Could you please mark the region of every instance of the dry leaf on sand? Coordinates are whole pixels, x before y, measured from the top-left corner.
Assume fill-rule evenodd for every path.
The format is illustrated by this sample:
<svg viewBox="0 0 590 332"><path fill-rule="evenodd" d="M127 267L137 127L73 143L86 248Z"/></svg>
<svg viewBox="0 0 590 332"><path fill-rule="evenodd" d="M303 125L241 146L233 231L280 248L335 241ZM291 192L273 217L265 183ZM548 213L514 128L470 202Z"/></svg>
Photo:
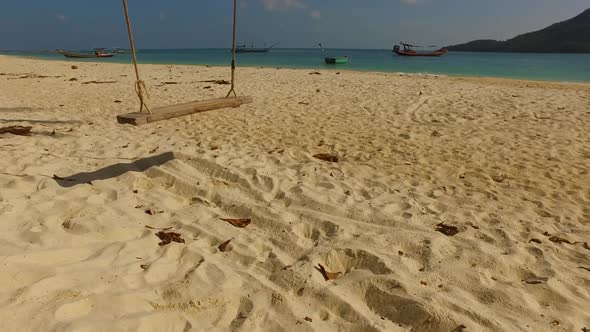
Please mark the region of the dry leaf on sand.
<svg viewBox="0 0 590 332"><path fill-rule="evenodd" d="M164 231L172 229L174 227L171 227L159 228L148 225L145 225L146 228L154 230L162 230Z"/></svg>
<svg viewBox="0 0 590 332"><path fill-rule="evenodd" d="M31 131L32 127L28 126L7 126L9 127L4 127L0 128L0 134L9 133L14 135L29 136Z"/></svg>
<svg viewBox="0 0 590 332"><path fill-rule="evenodd" d="M243 228L247 226L251 223L251 219L247 218L237 219L233 219L221 218L221 220L225 221L236 227L241 228Z"/></svg>
<svg viewBox="0 0 590 332"><path fill-rule="evenodd" d="M154 234L162 241L158 244L159 246L163 246L168 244L172 242L182 243L186 243L184 239L182 239L181 234L174 232L170 232L160 231Z"/></svg>
<svg viewBox="0 0 590 332"><path fill-rule="evenodd" d="M461 324L451 331L452 332L463 332L467 327L463 324Z"/></svg>
<svg viewBox="0 0 590 332"><path fill-rule="evenodd" d="M331 280L333 280L339 277L341 273L342 272L335 272L337 273L332 272L328 272L323 265L319 264L318 265L316 268L323 276L326 281Z"/></svg>
<svg viewBox="0 0 590 332"><path fill-rule="evenodd" d="M323 154L323 153L321 154L317 154L313 155L314 158L325 161L329 162L333 162L335 163L339 161L338 157L333 155L327 154Z"/></svg>
<svg viewBox="0 0 590 332"><path fill-rule="evenodd" d="M225 252L229 249L227 248L231 240L231 239L228 240L222 243L218 246L218 248L221 252Z"/></svg>
<svg viewBox="0 0 590 332"><path fill-rule="evenodd" d="M552 242L559 243L575 244L568 240L563 238L561 238L557 236L552 236L548 239Z"/></svg>
<svg viewBox="0 0 590 332"><path fill-rule="evenodd" d="M444 223L440 223L436 225L436 231L440 232L447 236L452 236L456 235L459 231L458 231L457 227L450 225L445 225Z"/></svg>
<svg viewBox="0 0 590 332"><path fill-rule="evenodd" d="M547 277L531 277L527 279L524 281L528 284L540 284L545 283L549 280L548 279Z"/></svg>

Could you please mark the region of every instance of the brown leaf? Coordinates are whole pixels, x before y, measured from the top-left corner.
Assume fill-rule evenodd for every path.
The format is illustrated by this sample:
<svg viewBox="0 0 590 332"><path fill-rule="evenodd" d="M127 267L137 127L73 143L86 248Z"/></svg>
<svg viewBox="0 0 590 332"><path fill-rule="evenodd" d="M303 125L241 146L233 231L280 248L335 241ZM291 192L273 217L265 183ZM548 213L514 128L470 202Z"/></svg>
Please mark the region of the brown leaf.
<svg viewBox="0 0 590 332"><path fill-rule="evenodd" d="M157 151L159 147L156 147L148 152L151 154L151 153L155 153L156 151L156 149Z"/></svg>
<svg viewBox="0 0 590 332"><path fill-rule="evenodd" d="M241 228L243 228L247 226L251 223L251 219L229 219L221 218L221 220L225 221L236 227Z"/></svg>
<svg viewBox="0 0 590 332"><path fill-rule="evenodd" d="M183 243L185 243L184 239L182 239L181 234L173 232L170 232L160 231L154 234L162 241L158 244L159 246L163 246L168 244L172 242Z"/></svg>
<svg viewBox="0 0 590 332"><path fill-rule="evenodd" d="M452 332L463 332L467 327L463 324L461 324L451 331Z"/></svg>
<svg viewBox="0 0 590 332"><path fill-rule="evenodd" d="M198 82L212 83L220 85L227 85L232 84L229 81L221 79L222 80L206 80L200 81Z"/></svg>
<svg viewBox="0 0 590 332"><path fill-rule="evenodd" d="M540 244L542 243L541 240L540 240L536 238L533 238L528 241L531 242L532 242Z"/></svg>
<svg viewBox="0 0 590 332"><path fill-rule="evenodd" d="M335 272L337 273L329 272L327 271L323 265L319 264L318 265L316 268L323 276L326 281L333 280L337 278L338 278L341 273L342 272Z"/></svg>
<svg viewBox="0 0 590 332"><path fill-rule="evenodd" d="M149 225L145 225L146 228L154 230L162 230L164 231L169 230L175 228L173 227L157 228Z"/></svg>
<svg viewBox="0 0 590 332"><path fill-rule="evenodd" d="M120 100L114 100L114 103L122 103L122 101Z"/></svg>
<svg viewBox="0 0 590 332"><path fill-rule="evenodd" d="M304 319L305 321L312 322L313 321L312 318L306 316Z"/></svg>
<svg viewBox="0 0 590 332"><path fill-rule="evenodd" d="M231 239L228 240L222 243L218 246L218 248L221 252L225 252L228 248L227 248L231 240Z"/></svg>
<svg viewBox="0 0 590 332"><path fill-rule="evenodd" d="M570 241L563 238L561 238L557 236L552 236L548 239L552 242L556 243L560 243L575 244L571 242Z"/></svg>
<svg viewBox="0 0 590 332"><path fill-rule="evenodd" d="M305 289L305 287L304 289L303 287L299 289L296 294L300 297L303 296Z"/></svg>
<svg viewBox="0 0 590 332"><path fill-rule="evenodd" d="M552 320L554 321L550 322L550 325L553 327L555 327L561 324L560 323L558 320Z"/></svg>
<svg viewBox="0 0 590 332"><path fill-rule="evenodd" d="M94 80L92 81L82 82L82 84L107 84L116 83L116 81L98 81Z"/></svg>
<svg viewBox="0 0 590 332"><path fill-rule="evenodd" d="M425 281L420 281L420 284L423 285L427 285L429 284Z"/></svg>
<svg viewBox="0 0 590 332"><path fill-rule="evenodd" d="M69 81L76 81L79 79L75 78L70 78Z"/></svg>
<svg viewBox="0 0 590 332"><path fill-rule="evenodd" d="M545 283L549 280L548 279L547 277L538 277L534 276L536 277L531 277L525 280L526 283L529 284L540 284Z"/></svg>
<svg viewBox="0 0 590 332"><path fill-rule="evenodd" d="M157 211L156 210L152 208L149 208L145 210L145 213L149 215L153 215L157 214Z"/></svg>
<svg viewBox="0 0 590 332"><path fill-rule="evenodd" d="M444 223L440 223L436 225L436 231L440 232L447 236L453 236L459 233L457 227L449 225L445 225Z"/></svg>
<svg viewBox="0 0 590 332"><path fill-rule="evenodd" d="M29 136L32 128L31 126L6 126L8 127L4 127L0 128L0 134L9 133L15 135L25 136Z"/></svg>
<svg viewBox="0 0 590 332"><path fill-rule="evenodd" d="M580 266L577 268L583 269L589 272L590 272L590 268L581 266Z"/></svg>
<svg viewBox="0 0 590 332"><path fill-rule="evenodd" d="M71 69L78 69L78 66L74 65L73 66L72 64Z"/></svg>
<svg viewBox="0 0 590 332"><path fill-rule="evenodd" d="M338 162L339 160L337 156L326 154L320 153L322 154L317 154L313 155L314 158L325 161L330 162Z"/></svg>
<svg viewBox="0 0 590 332"><path fill-rule="evenodd" d="M317 72L311 72L308 74L313 75L321 75L321 73L316 71Z"/></svg>
<svg viewBox="0 0 590 332"><path fill-rule="evenodd" d="M141 264L140 267L145 270L146 269L151 265L149 264Z"/></svg>

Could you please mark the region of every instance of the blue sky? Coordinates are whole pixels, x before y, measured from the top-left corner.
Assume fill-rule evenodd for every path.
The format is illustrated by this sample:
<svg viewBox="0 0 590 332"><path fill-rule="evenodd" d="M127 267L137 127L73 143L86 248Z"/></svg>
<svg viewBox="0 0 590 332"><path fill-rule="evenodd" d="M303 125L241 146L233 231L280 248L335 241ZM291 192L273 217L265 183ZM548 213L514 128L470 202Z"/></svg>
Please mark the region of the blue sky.
<svg viewBox="0 0 590 332"><path fill-rule="evenodd" d="M280 47L312 47L319 42L330 48L388 48L401 40L427 44L446 45L483 38L506 39L521 33L539 29L555 22L570 18L590 7L589 0L238 0L239 8L238 40L242 42L258 44L280 42ZM46 49L65 48L78 49L100 47L128 47L121 0L0 0L0 49ZM229 47L231 38L232 0L128 0L138 48L192 48Z"/></svg>

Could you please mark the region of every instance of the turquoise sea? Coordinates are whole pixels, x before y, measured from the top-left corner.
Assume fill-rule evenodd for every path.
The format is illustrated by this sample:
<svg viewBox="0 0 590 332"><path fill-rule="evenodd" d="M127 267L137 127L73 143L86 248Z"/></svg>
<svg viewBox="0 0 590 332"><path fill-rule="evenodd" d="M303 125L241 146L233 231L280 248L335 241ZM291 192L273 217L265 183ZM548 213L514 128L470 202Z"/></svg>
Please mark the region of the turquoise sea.
<svg viewBox="0 0 590 332"><path fill-rule="evenodd" d="M247 53L237 54L237 66L275 67L317 69L329 69L367 71L440 74L455 76L496 77L556 81L581 82L590 82L590 54L485 53L451 52L439 58L400 57L387 50L328 49L323 51L319 49L274 49L267 53ZM165 50L141 50L138 54L139 63L164 64L187 64L220 66L229 65L231 56L229 49L169 49ZM3 54L19 55L47 59L68 60L61 55L47 52L3 52ZM92 61L129 63L131 59L130 54L117 54L111 59L75 59L71 61ZM349 64L341 65L324 65L324 57L345 55L350 58Z"/></svg>

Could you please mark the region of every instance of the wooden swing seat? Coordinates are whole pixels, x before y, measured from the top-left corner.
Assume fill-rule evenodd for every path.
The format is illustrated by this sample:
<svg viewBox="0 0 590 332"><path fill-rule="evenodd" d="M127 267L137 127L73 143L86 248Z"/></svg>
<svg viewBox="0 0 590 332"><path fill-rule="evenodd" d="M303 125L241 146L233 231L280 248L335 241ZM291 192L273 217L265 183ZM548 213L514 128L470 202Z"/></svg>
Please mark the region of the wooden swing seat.
<svg viewBox="0 0 590 332"><path fill-rule="evenodd" d="M119 115L117 117L118 123L123 124L141 125L162 120L178 117L211 110L232 107L239 107L243 104L251 103L253 101L252 97L246 96L239 97L232 97L212 99L162 107L153 110L149 113L136 112Z"/></svg>

